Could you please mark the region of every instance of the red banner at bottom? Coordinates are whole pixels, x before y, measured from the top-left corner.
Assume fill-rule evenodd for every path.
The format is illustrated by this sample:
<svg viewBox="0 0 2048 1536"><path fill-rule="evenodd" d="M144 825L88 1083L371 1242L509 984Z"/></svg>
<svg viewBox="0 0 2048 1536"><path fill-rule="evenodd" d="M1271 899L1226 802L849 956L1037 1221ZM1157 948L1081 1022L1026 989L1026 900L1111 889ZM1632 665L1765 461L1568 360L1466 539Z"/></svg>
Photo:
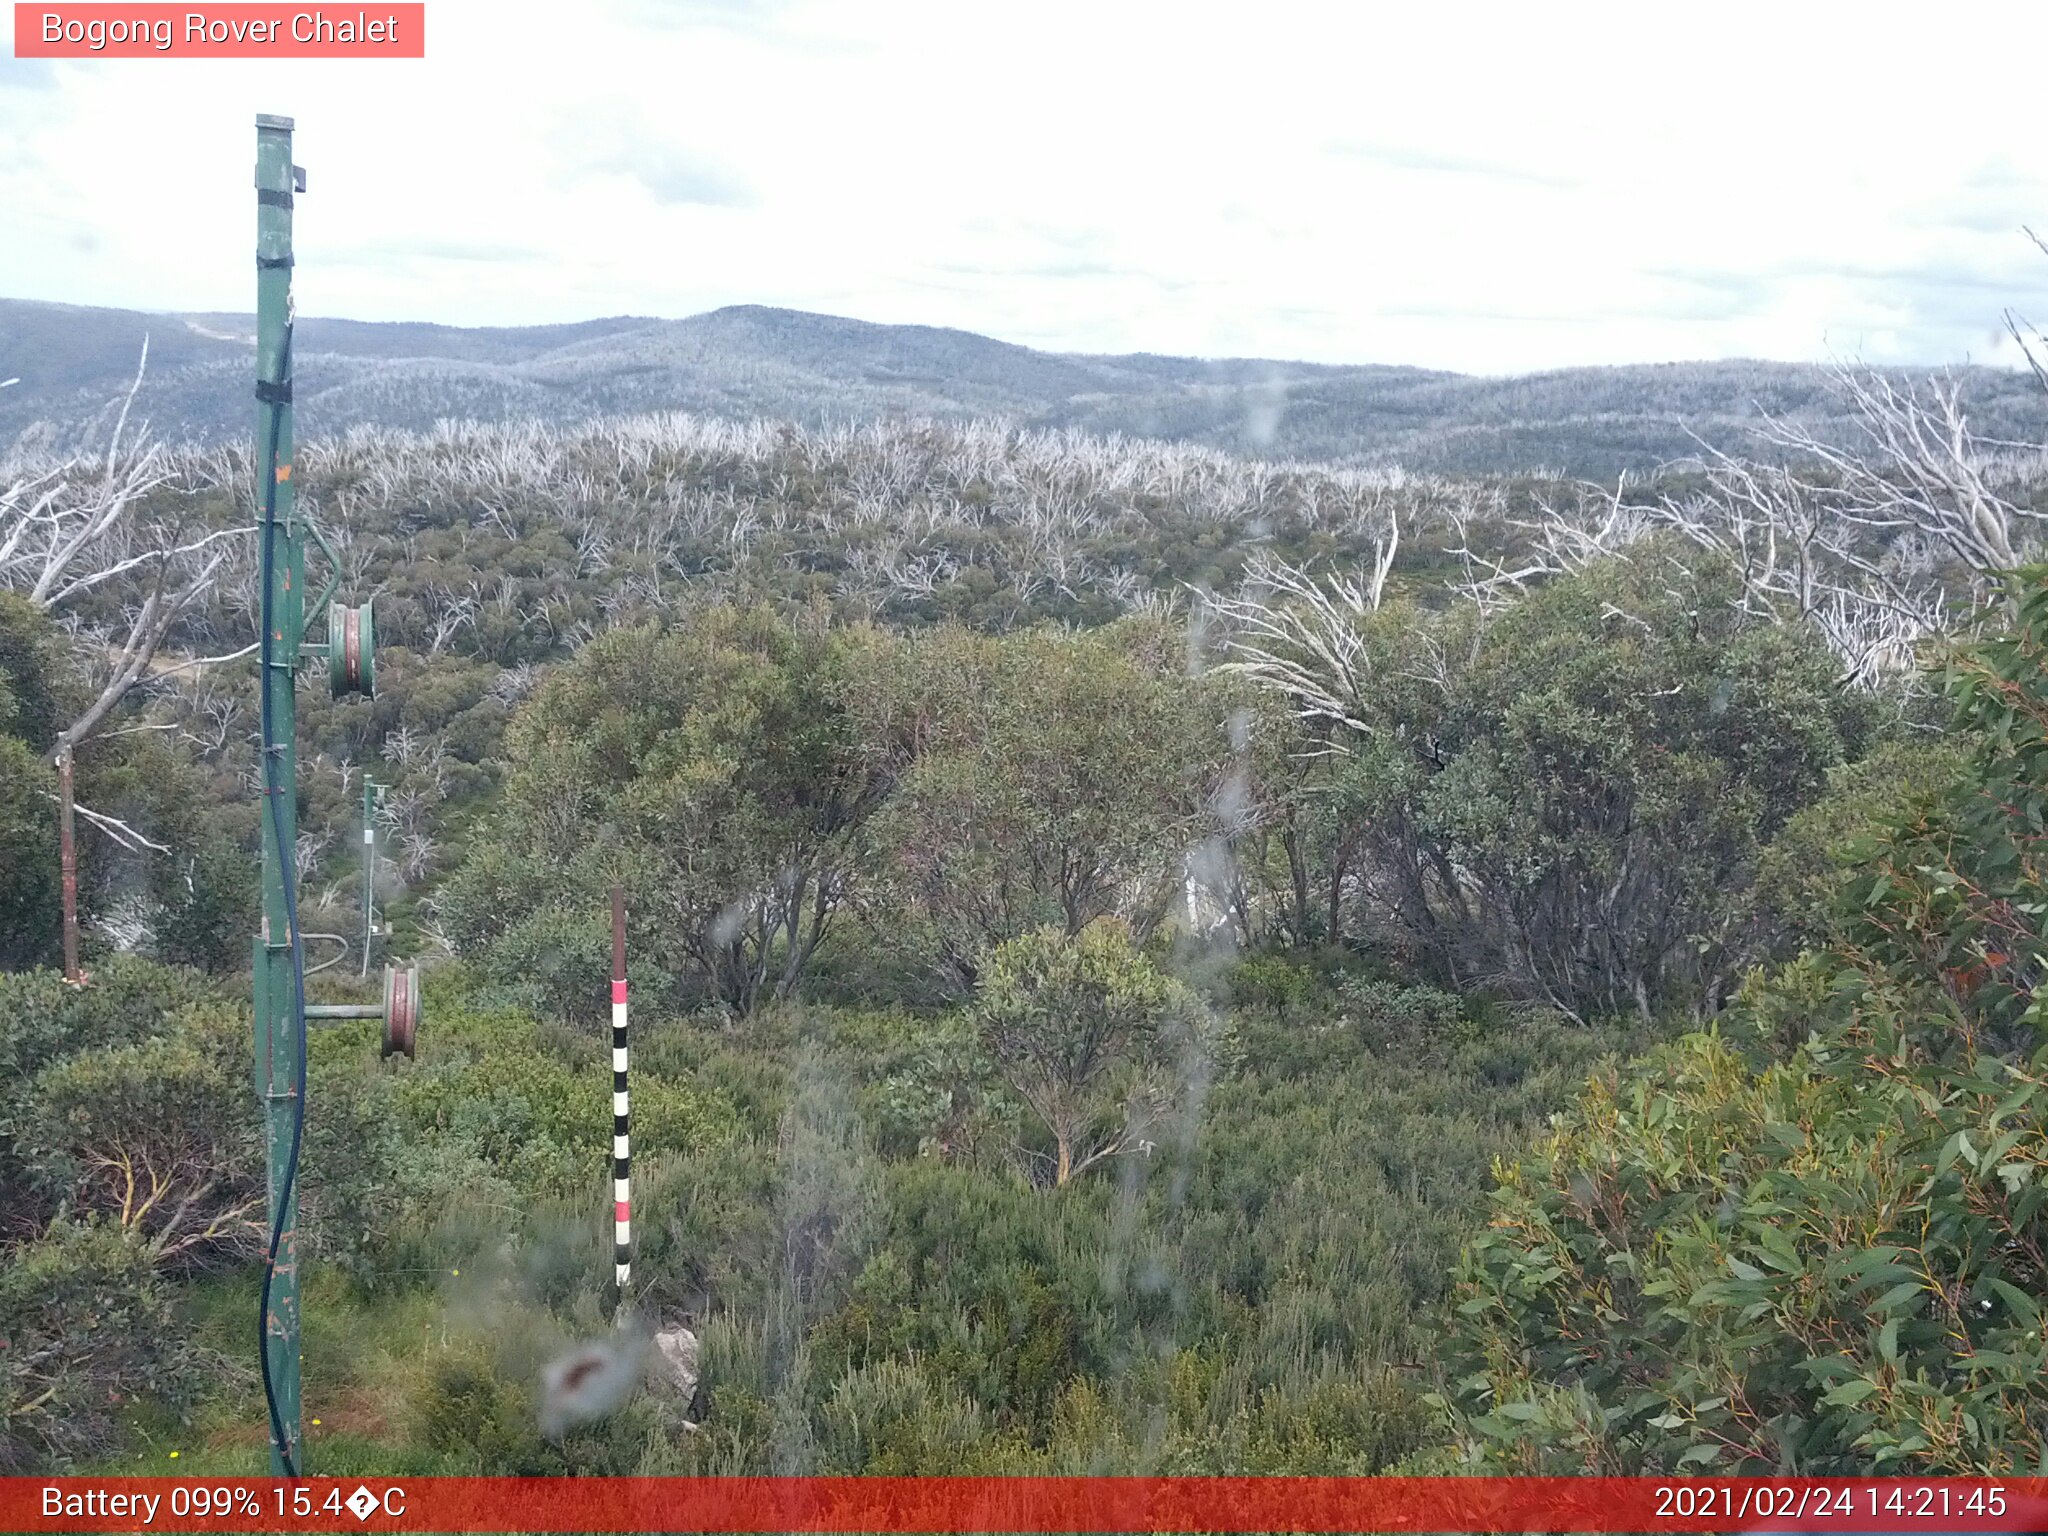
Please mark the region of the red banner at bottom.
<svg viewBox="0 0 2048 1536"><path fill-rule="evenodd" d="M1306 1532L1999 1532L2048 1531L2048 1479L1265 1478L481 1478L240 1480L0 1478L0 1529L15 1532L135 1531L156 1532L966 1532L1175 1533Z"/></svg>

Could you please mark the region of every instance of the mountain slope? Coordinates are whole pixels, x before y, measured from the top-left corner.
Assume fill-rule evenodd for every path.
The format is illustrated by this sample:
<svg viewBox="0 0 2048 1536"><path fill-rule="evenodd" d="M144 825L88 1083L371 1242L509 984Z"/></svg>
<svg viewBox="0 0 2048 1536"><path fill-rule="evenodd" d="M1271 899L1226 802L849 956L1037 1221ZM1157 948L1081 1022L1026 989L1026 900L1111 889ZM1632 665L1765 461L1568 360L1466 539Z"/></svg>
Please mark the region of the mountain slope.
<svg viewBox="0 0 2048 1536"><path fill-rule="evenodd" d="M663 410L832 422L913 416L984 417L1196 442L1270 457L1391 462L1438 472L1499 472L1544 468L1603 477L1690 454L1694 431L1719 446L1741 446L1760 409L1795 415L1827 436L1846 430L1818 366L1744 361L1578 369L1507 378L1481 378L1395 366L1047 353L954 329L889 325L759 306L737 306L679 320L621 316L566 325L488 328L304 318L295 339L300 434L333 433L364 422L423 428L442 418L579 420L598 414ZM215 439L251 430L252 321L238 314L162 314L0 300L0 377L21 377L0 395L0 444L63 437L38 423L61 423L72 436L127 385L146 333L151 365L137 406L160 437ZM2039 439L2042 403L2028 377L1978 367L1961 372L1980 429L1997 438Z"/></svg>

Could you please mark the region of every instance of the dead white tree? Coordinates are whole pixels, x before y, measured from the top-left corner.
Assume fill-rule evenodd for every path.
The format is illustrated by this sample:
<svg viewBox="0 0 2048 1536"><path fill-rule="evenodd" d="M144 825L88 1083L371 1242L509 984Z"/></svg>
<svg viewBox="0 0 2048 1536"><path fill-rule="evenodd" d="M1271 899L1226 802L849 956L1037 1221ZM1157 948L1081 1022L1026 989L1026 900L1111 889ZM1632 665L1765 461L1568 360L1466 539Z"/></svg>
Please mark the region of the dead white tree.
<svg viewBox="0 0 2048 1536"><path fill-rule="evenodd" d="M1851 682L1867 687L1911 687L1917 650L1928 639L1965 632L2000 602L2000 577L2048 551L2048 519L2017 498L2016 445L1987 441L1972 433L1956 380L1938 375L1922 386L1902 384L1878 372L1837 365L1831 377L1856 426L1850 447L1829 442L1788 418L1766 418L1756 432L1769 457L1745 459L1701 444L1700 485L1682 494L1640 498L1625 479L1610 488L1586 485L1545 502L1534 520L1509 520L1518 537L1513 552L1476 552L1465 539L1453 552L1466 568L1458 589L1485 607L1513 600L1534 583L1629 553L1649 534L1673 534L1714 556L1739 577L1743 610L1759 618L1810 624L1834 653Z"/></svg>
<svg viewBox="0 0 2048 1536"><path fill-rule="evenodd" d="M423 744L418 732L410 725L402 725L387 734L380 753L386 761L394 763L402 770L408 767L423 751Z"/></svg>
<svg viewBox="0 0 2048 1536"><path fill-rule="evenodd" d="M167 512L151 499L172 478L165 456L141 429L127 439L130 412L146 373L148 346L145 338L135 377L119 405L105 453L38 465L0 466L0 586L67 622L90 658L94 687L89 702L58 731L49 754L58 771L65 971L78 980L74 812L106 830L113 819L75 807L72 797L74 755L139 683L156 672L187 669L227 658L196 658L169 670L156 666L158 654L180 619L210 592L247 527L207 528L190 522L191 498L177 496Z"/></svg>
<svg viewBox="0 0 2048 1536"><path fill-rule="evenodd" d="M462 630L471 625L481 606L480 584L472 580L467 589L459 590L442 583L431 583L427 590L428 607L429 655L441 655Z"/></svg>
<svg viewBox="0 0 2048 1536"><path fill-rule="evenodd" d="M183 702L179 710L181 734L203 758L218 758L237 737L242 715L242 702L232 694L202 686Z"/></svg>
<svg viewBox="0 0 2048 1536"><path fill-rule="evenodd" d="M1580 484L1571 498L1553 497L1542 502L1535 519L1503 519L1503 525L1521 535L1521 547L1511 552L1479 550L1471 544L1469 515L1463 507L1447 514L1459 542L1447 552L1459 560L1463 574L1451 586L1487 613L1526 594L1532 582L1573 573L1622 552L1655 527L1655 510L1634 505L1627 500L1628 479L1621 477L1613 489Z"/></svg>
<svg viewBox="0 0 2048 1536"><path fill-rule="evenodd" d="M1837 514L1871 530L1910 530L1949 555L1965 573L1979 602L1990 596L1995 576L2036 558L2042 550L2048 517L2010 498L2000 480L2001 450L2024 446L1986 442L1971 431L1956 379L1938 374L1921 387L1899 384L1874 371L1838 366L1832 370L1835 386L1852 408L1860 442L1852 449L1837 448L1793 422L1771 418L1762 429L1766 440L1819 468L1831 480L1830 497Z"/></svg>
<svg viewBox="0 0 2048 1536"><path fill-rule="evenodd" d="M321 857L330 839L326 833L300 832L295 840L294 853L294 864L296 879L302 883L309 881L317 869Z"/></svg>
<svg viewBox="0 0 2048 1536"><path fill-rule="evenodd" d="M400 875L408 884L422 880L432 866L437 848L430 834L423 832L408 832L401 835L397 862Z"/></svg>
<svg viewBox="0 0 2048 1536"><path fill-rule="evenodd" d="M1224 648L1233 658L1219 669L1241 675L1288 698L1305 722L1333 724L1366 733L1372 727L1361 717L1369 694L1370 653L1359 622L1380 608L1400 541L1399 521L1390 509L1369 569L1356 578L1335 574L1318 580L1305 570L1261 552L1247 565L1245 585L1239 593L1209 597L1209 612L1222 624ZM1330 732L1332 750L1344 751L1342 732Z"/></svg>
<svg viewBox="0 0 2048 1536"><path fill-rule="evenodd" d="M1850 682L1870 688L1909 678L1919 642L1955 630L1963 621L1941 577L1940 565L1926 530L1887 520L1883 535L1847 486L1800 471L1708 452L1704 488L1685 497L1665 497L1648 510L1649 526L1672 531L1719 558L1741 581L1743 610L1761 618L1786 618L1812 626L1835 655Z"/></svg>
<svg viewBox="0 0 2048 1536"><path fill-rule="evenodd" d="M494 676L486 691L490 696L509 706L515 705L532 693L540 680L540 669L531 662L521 662L505 667Z"/></svg>

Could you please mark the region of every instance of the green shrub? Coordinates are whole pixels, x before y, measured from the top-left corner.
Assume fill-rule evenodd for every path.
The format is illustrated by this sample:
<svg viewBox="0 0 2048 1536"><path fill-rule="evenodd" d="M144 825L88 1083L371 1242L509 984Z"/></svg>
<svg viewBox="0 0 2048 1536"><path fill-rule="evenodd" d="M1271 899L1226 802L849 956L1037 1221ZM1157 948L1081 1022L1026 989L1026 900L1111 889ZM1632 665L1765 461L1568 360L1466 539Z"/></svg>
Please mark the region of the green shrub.
<svg viewBox="0 0 2048 1536"><path fill-rule="evenodd" d="M1226 977L1229 1000L1236 1007L1278 1010L1306 1002L1318 995L1319 990L1314 972L1283 954L1262 954L1245 958L1232 966Z"/></svg>
<svg viewBox="0 0 2048 1536"><path fill-rule="evenodd" d="M536 1382L522 1372L517 1380L502 1370L498 1354L479 1340L439 1352L430 1362L410 1404L410 1433L421 1443L445 1457L449 1466L485 1475L556 1476L568 1470L561 1453L541 1436Z"/></svg>
<svg viewBox="0 0 2048 1536"><path fill-rule="evenodd" d="M1448 1363L1468 1455L1513 1471L1797 1473L2020 1473L2037 1467L2048 1396L2038 1246L2048 1134L2041 1080L2048 1052L2023 1065L1981 1061L1934 1078L1902 1059L1865 1061L1821 1045L1757 1072L1726 1040L1702 1034L1647 1062L1633 1082L1604 1078L1530 1163L1507 1172L1491 1229L1473 1245L1463 1271L1460 1337Z"/></svg>
<svg viewBox="0 0 2048 1536"><path fill-rule="evenodd" d="M0 719L0 865L8 874L0 884L0 972L55 962L61 955L61 894L57 818L49 797L56 792L56 771L25 742L5 733L6 721Z"/></svg>
<svg viewBox="0 0 2048 1536"><path fill-rule="evenodd" d="M1732 574L1688 547L1651 542L1544 584L1483 620L1472 603L1433 608L1401 600L1347 620L1325 646L1277 641L1275 677L1297 667L1334 706L1294 700L1324 717L1294 747L1309 753L1331 735L1343 749L1279 797L1287 857L1269 856L1263 877L1271 898L1295 913L1288 927L1387 946L1461 990L1477 979L1589 1019L1624 1010L1710 1012L1760 954L1743 900L1762 848L1825 788L1827 772L1866 753L1879 723L1876 703L1842 685L1837 664L1811 629L1751 613ZM1311 892L1327 911L1319 920L1304 911ZM1332 646L1349 658L1333 671Z"/></svg>
<svg viewBox="0 0 2048 1536"><path fill-rule="evenodd" d="M1728 1026L1755 1041L1746 1053L1720 1032L1689 1037L1630 1073L1600 1077L1528 1162L1504 1169L1493 1222L1466 1257L1448 1400L1470 1460L1521 1471L2009 1474L2044 1469L2041 1426L2048 1418L2044 1201L2048 1187L2048 1051L2041 1034L2048 876L2041 831L2048 809L2048 570L2016 580L2014 631L1952 660L1948 677L1967 754L1943 790L1862 849L1840 895L1831 947L1750 984Z"/></svg>
<svg viewBox="0 0 2048 1536"><path fill-rule="evenodd" d="M174 1323L171 1293L149 1253L107 1223L66 1221L55 1224L41 1237L10 1249L0 1269L0 1474L44 1473L105 1453L118 1442L120 1420L142 1398L173 1407L188 1400L200 1379Z"/></svg>
<svg viewBox="0 0 2048 1536"><path fill-rule="evenodd" d="M886 1476L961 1475L990 1431L985 1414L949 1382L933 1378L918 1362L889 1359L849 1370L834 1381L816 1417L817 1473Z"/></svg>
<svg viewBox="0 0 2048 1536"><path fill-rule="evenodd" d="M161 1030L167 1017L189 1006L222 997L219 986L194 971L118 954L96 964L88 986L68 986L59 971L41 970L0 974L0 1097L59 1057L95 1048L127 1043Z"/></svg>
<svg viewBox="0 0 2048 1536"><path fill-rule="evenodd" d="M1189 1079L1206 1071L1207 1013L1187 987L1160 972L1134 945L1131 931L1115 919L1097 919L1075 933L1053 926L1026 932L991 951L977 989L973 1016L982 1043L1000 1074L1052 1141L1052 1156L1038 1181L1057 1189L1102 1160L1149 1151L1188 1089Z"/></svg>
<svg viewBox="0 0 2048 1536"><path fill-rule="evenodd" d="M83 1050L53 1062L35 1075L12 1110L13 1143L45 1199L70 1211L104 1216L158 1261L197 1262L231 1253L252 1254L259 1244L265 1188L245 1061L248 1037L236 1021L206 1010L191 1010L167 1022L163 1033L144 1040Z"/></svg>
<svg viewBox="0 0 2048 1536"><path fill-rule="evenodd" d="M1868 855L1872 840L1883 836L1946 786L1960 765L1961 753L1951 742L1918 737L1884 744L1862 761L1832 770L1825 794L1793 815L1759 857L1752 899L1764 951L1788 958L1805 945L1825 943L1842 936L1842 894L1855 877L1858 859Z"/></svg>
<svg viewBox="0 0 2048 1536"><path fill-rule="evenodd" d="M530 1197L566 1193L607 1176L612 1139L610 1053L591 1051L580 1061L568 1061L549 1047L538 1025L514 1011L486 1014L458 1012L440 1025L447 1035L404 1076L396 1094L396 1108L415 1136L432 1137L444 1158L473 1160ZM650 1153L724 1146L741 1134L738 1113L717 1091L642 1070L633 1084L635 1150Z"/></svg>

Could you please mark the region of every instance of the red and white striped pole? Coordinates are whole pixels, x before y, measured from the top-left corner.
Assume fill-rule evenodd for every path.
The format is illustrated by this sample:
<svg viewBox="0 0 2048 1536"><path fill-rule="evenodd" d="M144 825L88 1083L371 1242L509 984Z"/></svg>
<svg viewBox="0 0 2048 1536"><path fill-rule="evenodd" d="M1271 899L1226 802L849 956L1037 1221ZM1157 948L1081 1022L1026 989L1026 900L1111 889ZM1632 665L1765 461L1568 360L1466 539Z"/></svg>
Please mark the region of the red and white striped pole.
<svg viewBox="0 0 2048 1536"><path fill-rule="evenodd" d="M628 1090L628 1011L625 963L625 905L622 885L614 885L611 892L612 914L612 1038L614 1151L613 1155L615 1235L614 1252L616 1284L622 1300L629 1287L631 1260L630 1219L630 1124Z"/></svg>

